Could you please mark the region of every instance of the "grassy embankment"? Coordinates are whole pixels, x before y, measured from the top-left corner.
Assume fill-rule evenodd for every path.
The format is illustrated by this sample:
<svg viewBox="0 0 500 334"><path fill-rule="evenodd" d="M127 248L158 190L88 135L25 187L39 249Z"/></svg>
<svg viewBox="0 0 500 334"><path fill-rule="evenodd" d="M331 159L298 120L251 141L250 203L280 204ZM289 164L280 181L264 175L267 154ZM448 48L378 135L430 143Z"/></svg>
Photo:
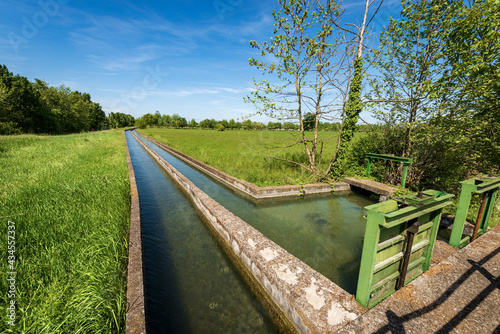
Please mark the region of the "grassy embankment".
<svg viewBox="0 0 500 334"><path fill-rule="evenodd" d="M60 136L0 136L0 221L2 273L0 307L3 311L0 332L53 333L115 333L124 331L126 305L126 273L128 253L127 246L130 207L128 171L126 161L126 149L122 130ZM15 226L15 298L6 294L10 287L5 271L12 271L8 264L7 240L9 224ZM15 328L8 324L6 309L13 299L16 305Z"/></svg>
<svg viewBox="0 0 500 334"><path fill-rule="evenodd" d="M289 145L297 139L286 131L244 131L232 130L220 132L215 130L155 128L138 129L142 133L161 142L240 179L243 179L259 186L274 186L292 184L310 183L315 181L308 176L308 172L298 166L271 158L263 154L272 155L308 164L307 156L303 152L303 146L297 145L292 148L281 149L283 145ZM338 133L334 132L321 132L320 136L325 142L325 147L323 151L322 167L328 164L335 151ZM293 132L294 136L299 136L300 132ZM307 135L312 137L312 132Z"/></svg>
<svg viewBox="0 0 500 334"><path fill-rule="evenodd" d="M286 131L238 131L234 130L221 132L213 130L151 128L139 129L139 131L155 139L238 178L245 180L260 186L269 186L308 183L313 182L300 168L268 157L251 150L247 146L262 153L275 154L282 158L297 159L303 163L307 161L299 146L279 152L279 149L266 149L265 145L279 146L279 144L292 142L294 138ZM338 133L322 132L321 137L328 141L328 148L324 150L324 156L330 159L333 154L337 140ZM500 223L500 194L490 220L490 226L494 226ZM479 196L472 201L468 216L468 221L475 221L479 205ZM348 170L349 175L364 177L365 167ZM457 193L453 205L444 210L448 213L454 215L459 197ZM357 132L356 136L364 135Z"/></svg>

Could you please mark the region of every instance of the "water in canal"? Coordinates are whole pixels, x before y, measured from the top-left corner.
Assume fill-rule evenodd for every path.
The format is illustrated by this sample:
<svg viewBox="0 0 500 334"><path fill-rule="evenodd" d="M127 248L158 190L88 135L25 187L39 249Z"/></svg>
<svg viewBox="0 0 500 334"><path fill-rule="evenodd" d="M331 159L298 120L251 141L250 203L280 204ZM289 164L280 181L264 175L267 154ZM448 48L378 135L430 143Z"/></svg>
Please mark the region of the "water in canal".
<svg viewBox="0 0 500 334"><path fill-rule="evenodd" d="M331 195L316 197L295 198L285 201L270 202L264 205L257 205L239 197L223 186L176 158L138 134L137 135L146 143L204 192L289 252L331 280L350 293L355 294L360 263L366 219L364 217L364 207L376 202L366 197L352 192L347 192L340 195Z"/></svg>
<svg viewBox="0 0 500 334"><path fill-rule="evenodd" d="M254 297L248 287L209 231L191 204L168 176L127 131L126 136L135 173L140 202L143 248L146 314L147 329L149 333L276 333L277 329L272 323L268 313Z"/></svg>

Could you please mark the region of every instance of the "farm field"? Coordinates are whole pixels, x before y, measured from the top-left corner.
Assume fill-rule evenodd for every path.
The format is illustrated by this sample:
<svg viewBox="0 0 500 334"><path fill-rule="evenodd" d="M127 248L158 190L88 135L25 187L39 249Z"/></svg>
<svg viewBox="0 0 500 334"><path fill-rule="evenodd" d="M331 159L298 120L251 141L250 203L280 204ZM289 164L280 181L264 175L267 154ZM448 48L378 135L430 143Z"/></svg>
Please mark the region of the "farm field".
<svg viewBox="0 0 500 334"><path fill-rule="evenodd" d="M259 186L273 186L316 182L308 177L308 171L304 172L301 167L271 158L265 155L275 155L279 157L306 163L307 158L299 145L289 148L283 149L284 145L289 145L295 141L294 135L299 136L300 132L274 131L243 131L233 130L220 132L215 130L159 128L145 128L138 131L167 145L240 179L243 179ZM322 166L328 164L335 150L338 136L338 132L320 132L320 136L325 142Z"/></svg>
<svg viewBox="0 0 500 334"><path fill-rule="evenodd" d="M7 297L13 283L3 279L0 284L2 293L0 303L3 310L7 309L7 303L15 300L15 327L9 326L6 320L0 323L0 332L53 333L96 333L123 332L125 324L126 302L126 276L128 253L128 230L130 218L130 192L123 131L110 131L58 136L38 136L34 135L0 136L0 229L2 237L0 259L4 268L9 267L9 272L15 272L15 299ZM11 254L6 253L8 231L13 230L15 239L9 240L9 246L15 245Z"/></svg>

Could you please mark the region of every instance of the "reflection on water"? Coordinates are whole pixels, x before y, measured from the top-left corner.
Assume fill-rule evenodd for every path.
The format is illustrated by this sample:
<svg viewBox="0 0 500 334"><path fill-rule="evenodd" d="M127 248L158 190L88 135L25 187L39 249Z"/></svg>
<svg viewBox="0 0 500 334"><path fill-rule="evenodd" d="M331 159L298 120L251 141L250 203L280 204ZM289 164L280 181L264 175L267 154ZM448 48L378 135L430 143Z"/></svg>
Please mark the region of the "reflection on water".
<svg viewBox="0 0 500 334"><path fill-rule="evenodd" d="M315 196L274 201L264 205L258 205L234 195L231 191L220 185L208 177L187 165L143 137L139 135L144 142L152 148L197 186L211 197L292 254L337 284L353 295L356 289L362 249L364 231L366 222L363 216L365 206L375 203L375 201L352 192L344 192L339 195Z"/></svg>
<svg viewBox="0 0 500 334"><path fill-rule="evenodd" d="M150 157L131 135L127 131L127 140L135 173L140 201L142 230L147 328L149 333L276 333L277 329L271 322L268 313L254 297L251 292L198 215L194 208L172 181Z"/></svg>

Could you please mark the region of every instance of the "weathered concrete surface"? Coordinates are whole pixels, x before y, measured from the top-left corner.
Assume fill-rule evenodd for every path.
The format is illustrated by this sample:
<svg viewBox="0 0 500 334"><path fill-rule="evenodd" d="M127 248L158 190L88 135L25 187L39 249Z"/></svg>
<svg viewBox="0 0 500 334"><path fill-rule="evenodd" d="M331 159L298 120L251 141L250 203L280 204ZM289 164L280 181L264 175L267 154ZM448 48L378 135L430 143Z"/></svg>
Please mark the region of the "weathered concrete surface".
<svg viewBox="0 0 500 334"><path fill-rule="evenodd" d="M436 240L434 248L433 255L431 261L431 265L436 265L448 258L450 256L458 251L458 249L454 247L449 245L447 242L440 240Z"/></svg>
<svg viewBox="0 0 500 334"><path fill-rule="evenodd" d="M141 334L146 333L145 316L144 291L143 276L142 253L142 246L139 201L138 193L136 184L135 175L131 161L128 145L125 136L125 141L127 149L127 159L131 192L131 217L129 237L129 255L127 285L127 300L126 323L126 333L131 334Z"/></svg>
<svg viewBox="0 0 500 334"><path fill-rule="evenodd" d="M222 183L235 190L242 193L252 199L257 200L269 198L275 198L289 196L296 196L312 194L329 193L333 191L346 191L350 190L350 185L344 182L335 183L331 185L327 183L309 184L303 186L297 185L278 186L268 187L260 187L246 181L234 177L181 152L151 138L141 133L146 138L155 144L181 160L185 162L194 168L201 171Z"/></svg>
<svg viewBox="0 0 500 334"><path fill-rule="evenodd" d="M354 297L289 253L208 196L174 168L158 154L133 134L146 151L154 158L181 187L220 238L225 244L225 248L231 251L230 257L239 259L240 264L244 265L251 274L253 282L260 287L267 295L270 302L284 317L284 322L290 322L294 331L305 333L334 333L366 311L355 301Z"/></svg>
<svg viewBox="0 0 500 334"><path fill-rule="evenodd" d="M360 317L343 328L337 333L482 333L500 333L500 224L472 243L457 251L445 260L433 266L424 274L382 302Z"/></svg>
<svg viewBox="0 0 500 334"><path fill-rule="evenodd" d="M352 186L358 187L372 192L381 196L381 202L382 200L382 196L386 198L394 194L395 188L376 181L368 180L362 180L354 178L344 178L344 182Z"/></svg>

